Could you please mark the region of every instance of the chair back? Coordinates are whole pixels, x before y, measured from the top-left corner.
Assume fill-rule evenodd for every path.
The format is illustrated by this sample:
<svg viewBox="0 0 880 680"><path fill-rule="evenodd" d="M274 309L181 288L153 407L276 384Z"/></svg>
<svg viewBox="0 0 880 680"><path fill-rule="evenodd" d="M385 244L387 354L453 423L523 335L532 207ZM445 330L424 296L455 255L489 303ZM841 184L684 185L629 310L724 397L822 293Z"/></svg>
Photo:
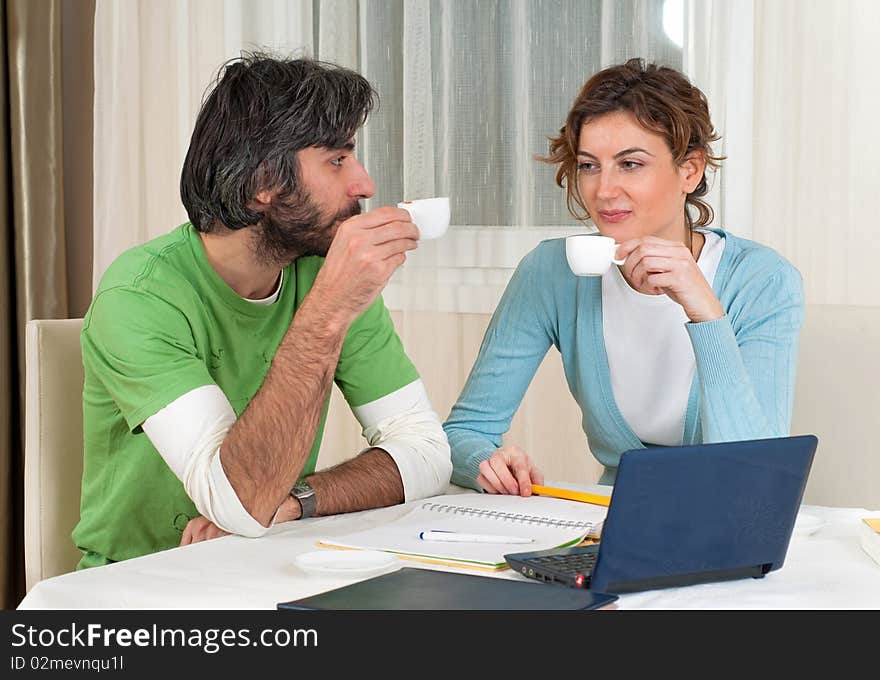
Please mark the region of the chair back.
<svg viewBox="0 0 880 680"><path fill-rule="evenodd" d="M880 451L878 447L878 425L880 421L880 306L828 305L807 305L801 336L792 426L792 434L816 434L819 443L803 502L818 505L857 507L880 510Z"/></svg>
<svg viewBox="0 0 880 680"><path fill-rule="evenodd" d="M79 518L83 461L82 396L84 379L80 343L81 318L61 320L31 320L26 327L25 471L24 489L25 521L25 566L27 591L39 581L74 569L81 555L71 538L71 533Z"/></svg>

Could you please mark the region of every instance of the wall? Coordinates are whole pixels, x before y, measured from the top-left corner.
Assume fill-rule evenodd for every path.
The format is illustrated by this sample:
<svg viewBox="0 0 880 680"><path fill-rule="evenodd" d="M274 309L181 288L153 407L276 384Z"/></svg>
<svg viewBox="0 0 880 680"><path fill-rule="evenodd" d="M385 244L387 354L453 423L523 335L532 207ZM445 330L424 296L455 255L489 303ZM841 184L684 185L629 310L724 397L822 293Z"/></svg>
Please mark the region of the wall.
<svg viewBox="0 0 880 680"><path fill-rule="evenodd" d="M581 412L566 386L560 355L555 349L551 349L535 376L505 438L505 443L515 443L530 453L544 473L547 480L594 483L598 480L602 469L589 452L587 440L581 428ZM419 370L435 409L442 420L446 418L464 383L479 349L490 315L422 312L392 312L392 317L409 355ZM360 428L338 390L334 388L318 464L322 469L354 456L367 444L360 433Z"/></svg>

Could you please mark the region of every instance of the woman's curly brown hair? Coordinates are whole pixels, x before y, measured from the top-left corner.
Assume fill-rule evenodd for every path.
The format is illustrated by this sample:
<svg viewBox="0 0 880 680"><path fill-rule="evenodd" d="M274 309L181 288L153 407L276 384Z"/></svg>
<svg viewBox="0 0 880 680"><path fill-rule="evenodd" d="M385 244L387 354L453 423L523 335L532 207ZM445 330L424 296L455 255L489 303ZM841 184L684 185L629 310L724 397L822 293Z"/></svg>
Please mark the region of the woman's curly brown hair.
<svg viewBox="0 0 880 680"><path fill-rule="evenodd" d="M710 144L720 138L713 128L705 95L677 70L635 58L623 64L609 67L598 72L587 81L577 96L558 136L550 138L550 153L539 160L558 165L555 182L566 190L567 209L579 221L590 217L577 187L578 145L581 126L602 115L619 111L630 112L645 129L664 136L676 165L681 164L691 152L702 152L708 166L718 169L724 157L712 155ZM688 194L686 204L694 207L698 214L694 222L686 208L686 218L690 227L708 225L714 217L711 205L700 199L708 193L706 170L694 191Z"/></svg>

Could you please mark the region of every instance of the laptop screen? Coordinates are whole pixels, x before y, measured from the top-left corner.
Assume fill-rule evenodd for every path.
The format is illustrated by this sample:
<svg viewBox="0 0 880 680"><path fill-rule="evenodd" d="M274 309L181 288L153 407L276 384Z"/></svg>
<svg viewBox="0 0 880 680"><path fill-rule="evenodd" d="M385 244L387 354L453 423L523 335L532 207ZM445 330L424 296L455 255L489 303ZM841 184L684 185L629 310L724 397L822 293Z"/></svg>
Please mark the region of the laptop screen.
<svg viewBox="0 0 880 680"><path fill-rule="evenodd" d="M622 454L590 589L615 593L761 575L782 567L817 445L816 436L801 436L678 447L662 447L632 450Z"/></svg>

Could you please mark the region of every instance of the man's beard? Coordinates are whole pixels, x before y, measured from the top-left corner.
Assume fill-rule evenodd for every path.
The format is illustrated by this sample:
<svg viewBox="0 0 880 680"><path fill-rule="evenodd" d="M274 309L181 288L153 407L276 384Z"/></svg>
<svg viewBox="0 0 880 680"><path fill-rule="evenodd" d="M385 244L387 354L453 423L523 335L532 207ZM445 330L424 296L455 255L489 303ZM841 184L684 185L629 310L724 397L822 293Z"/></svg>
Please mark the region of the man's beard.
<svg viewBox="0 0 880 680"><path fill-rule="evenodd" d="M300 186L286 199L273 202L256 229L254 249L256 259L261 263L285 266L298 257L313 255L326 256L335 233L334 227L346 219L361 213L360 203L355 200L348 206L328 218L323 215L320 209L304 189Z"/></svg>

